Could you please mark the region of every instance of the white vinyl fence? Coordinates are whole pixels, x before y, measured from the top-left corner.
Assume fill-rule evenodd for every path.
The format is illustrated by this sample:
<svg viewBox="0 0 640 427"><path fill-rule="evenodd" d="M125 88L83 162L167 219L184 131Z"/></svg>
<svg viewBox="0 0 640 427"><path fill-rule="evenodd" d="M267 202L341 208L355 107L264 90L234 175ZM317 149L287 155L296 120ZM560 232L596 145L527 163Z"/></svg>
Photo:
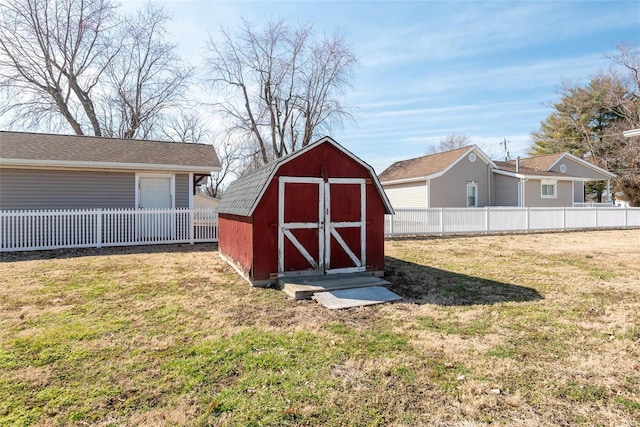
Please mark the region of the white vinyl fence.
<svg viewBox="0 0 640 427"><path fill-rule="evenodd" d="M212 208L179 209L110 209L62 210L0 211L0 251L44 250L48 249L67 248L120 246L179 243L216 242L218 238L217 219L217 212Z"/></svg>
<svg viewBox="0 0 640 427"><path fill-rule="evenodd" d="M421 209L395 209L395 215L385 215L385 237L409 235L476 233L509 232L522 232L552 230L592 229L601 228L623 228L640 227L640 208L600 207L536 208L504 207L488 207L484 208L443 208Z"/></svg>

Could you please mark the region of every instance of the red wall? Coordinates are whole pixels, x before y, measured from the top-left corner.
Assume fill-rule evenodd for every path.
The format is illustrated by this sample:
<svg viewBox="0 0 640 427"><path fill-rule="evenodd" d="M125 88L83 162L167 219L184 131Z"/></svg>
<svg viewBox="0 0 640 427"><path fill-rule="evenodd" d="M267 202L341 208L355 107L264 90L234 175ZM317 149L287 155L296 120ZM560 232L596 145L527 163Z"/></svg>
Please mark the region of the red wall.
<svg viewBox="0 0 640 427"><path fill-rule="evenodd" d="M250 276L252 265L253 239L253 230L250 216L246 217L226 214L219 214L218 222L219 244L219 250L223 255L231 260L245 275Z"/></svg>
<svg viewBox="0 0 640 427"><path fill-rule="evenodd" d="M384 205L367 169L335 147L329 143L324 143L309 151L282 165L265 192L254 213L253 220L254 231L253 238L253 246L256 250L254 254L253 271L253 279L258 280L269 279L272 273L278 273L278 248L277 244L278 220L278 176L323 177L323 167L328 177L333 178L367 178L367 243L367 270L384 270ZM312 194L316 199L317 204L317 194ZM306 202L302 199L301 204Z"/></svg>

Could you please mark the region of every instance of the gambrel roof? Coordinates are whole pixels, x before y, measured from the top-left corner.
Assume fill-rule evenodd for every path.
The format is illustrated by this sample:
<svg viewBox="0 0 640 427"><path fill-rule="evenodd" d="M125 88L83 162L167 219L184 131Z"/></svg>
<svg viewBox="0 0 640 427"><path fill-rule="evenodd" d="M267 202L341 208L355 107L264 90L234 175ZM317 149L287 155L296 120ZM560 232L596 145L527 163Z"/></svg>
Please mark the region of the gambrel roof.
<svg viewBox="0 0 640 427"><path fill-rule="evenodd" d="M178 143L146 140L113 138L0 131L0 163L4 166L99 169L146 170L158 170L208 173L220 170L220 162L212 145L191 143Z"/></svg>
<svg viewBox="0 0 640 427"><path fill-rule="evenodd" d="M265 191L280 166L313 149L319 145L325 143L331 144L338 149L364 167L368 170L372 180L383 201L386 213L393 213L393 209L372 167L360 159L329 137L323 137L323 138L307 146L284 157L274 160L231 183L223 195L221 204L218 209L219 213L243 216L251 216Z"/></svg>

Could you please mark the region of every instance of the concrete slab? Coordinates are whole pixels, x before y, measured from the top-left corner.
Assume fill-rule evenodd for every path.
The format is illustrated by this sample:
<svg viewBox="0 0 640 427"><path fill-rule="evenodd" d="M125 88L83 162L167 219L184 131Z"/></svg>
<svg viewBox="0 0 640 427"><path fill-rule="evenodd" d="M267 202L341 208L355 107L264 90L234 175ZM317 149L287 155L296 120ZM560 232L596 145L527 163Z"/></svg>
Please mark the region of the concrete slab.
<svg viewBox="0 0 640 427"><path fill-rule="evenodd" d="M326 292L319 292L314 294L314 299L319 303L330 309L340 309L377 304L400 300L403 298L384 287L378 286L367 287L341 290Z"/></svg>
<svg viewBox="0 0 640 427"><path fill-rule="evenodd" d="M291 297L297 300L310 298L315 294L319 292L375 286L384 286L391 283L381 278L370 275L350 274L338 275L328 275L281 279L280 281L284 292Z"/></svg>

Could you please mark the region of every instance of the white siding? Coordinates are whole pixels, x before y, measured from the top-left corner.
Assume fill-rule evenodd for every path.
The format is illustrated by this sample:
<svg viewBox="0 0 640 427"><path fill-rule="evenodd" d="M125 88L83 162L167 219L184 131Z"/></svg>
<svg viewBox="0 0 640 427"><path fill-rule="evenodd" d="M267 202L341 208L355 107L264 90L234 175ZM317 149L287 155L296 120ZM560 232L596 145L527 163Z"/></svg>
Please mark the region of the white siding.
<svg viewBox="0 0 640 427"><path fill-rule="evenodd" d="M386 194L393 208L427 208L427 186L425 181L420 182L416 182L401 184L383 185Z"/></svg>

